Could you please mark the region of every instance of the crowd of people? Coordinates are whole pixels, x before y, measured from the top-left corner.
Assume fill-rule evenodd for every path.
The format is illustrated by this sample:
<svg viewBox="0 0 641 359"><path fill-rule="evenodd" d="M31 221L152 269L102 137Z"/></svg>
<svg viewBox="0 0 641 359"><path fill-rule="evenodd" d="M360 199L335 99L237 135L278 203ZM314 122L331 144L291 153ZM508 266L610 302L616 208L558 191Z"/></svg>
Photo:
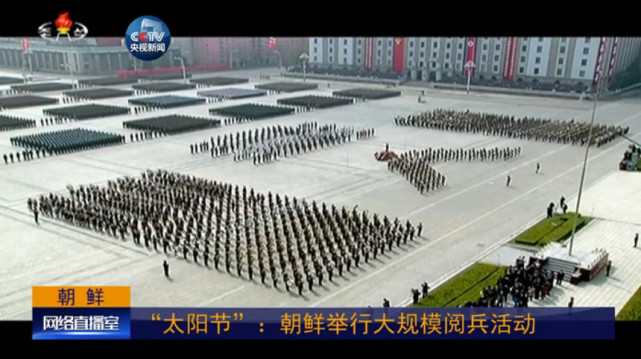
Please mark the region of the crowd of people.
<svg viewBox="0 0 641 359"><path fill-rule="evenodd" d="M426 156L413 156L407 153L404 153L388 162L388 169L392 172L401 174L408 181L422 194L426 192L433 191L446 185L446 177L430 166Z"/></svg>
<svg viewBox="0 0 641 359"><path fill-rule="evenodd" d="M133 240L135 244L207 267L212 267L253 280L254 275L259 276L262 283L270 280L275 288L281 285L288 291L295 290L302 296L306 286L312 292L314 285L323 286L323 280L341 276L389 251L403 246L422 234L422 224L416 226L409 222L403 223L399 220L346 208L269 193L265 195L243 187L161 170L149 170L137 178L125 177L109 182L103 188L93 185L68 188L68 196L52 193L28 200L27 205L37 219L38 213L79 226L101 232L123 241Z"/></svg>
<svg viewBox="0 0 641 359"><path fill-rule="evenodd" d="M374 129L366 129L357 131L352 127L339 128L334 124L319 126L317 122L306 122L295 127L276 125L259 129L251 129L244 131L237 131L235 135L231 134L218 135L216 139L212 136L209 140L190 145L191 154L209 152L212 158L232 154L235 162L252 159L255 165L267 163L274 161L281 157L286 157L296 155L321 148L338 145L351 141L354 134L358 133L357 139L365 138L374 134Z"/></svg>
<svg viewBox="0 0 641 359"><path fill-rule="evenodd" d="M590 128L589 124L573 120L565 121L527 117L519 118L507 115L443 109L438 109L406 117L398 116L394 119L395 124L401 126L411 126L458 132L481 133L488 135L531 140L577 145L587 145ZM629 132L629 127L595 124L592 129L592 136L591 145L602 146Z"/></svg>
<svg viewBox="0 0 641 359"><path fill-rule="evenodd" d="M496 285L485 288L480 292L480 298L475 301L467 302L461 306L466 307L508 307L510 298L514 307L528 307L529 302L534 299L538 300L543 299L549 294L555 284L561 285L564 278L564 272L553 273L542 268L538 260L531 261L527 265L525 257L521 257L516 260L515 265L509 266L506 271L505 275L499 279Z"/></svg>
<svg viewBox="0 0 641 359"><path fill-rule="evenodd" d="M78 102L91 100L92 99L78 97L72 96L66 96L62 97L62 103L65 104L74 103Z"/></svg>
<svg viewBox="0 0 641 359"><path fill-rule="evenodd" d="M26 128L35 127L37 126L36 121L28 119L15 116L8 115L0 115L0 131L4 131L9 130Z"/></svg>

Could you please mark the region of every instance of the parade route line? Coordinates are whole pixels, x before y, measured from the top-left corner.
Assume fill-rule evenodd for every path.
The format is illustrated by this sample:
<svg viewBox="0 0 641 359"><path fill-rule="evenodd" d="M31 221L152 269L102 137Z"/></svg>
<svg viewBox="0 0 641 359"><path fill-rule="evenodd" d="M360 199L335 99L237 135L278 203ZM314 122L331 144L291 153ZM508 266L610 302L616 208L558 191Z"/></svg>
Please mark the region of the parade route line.
<svg viewBox="0 0 641 359"><path fill-rule="evenodd" d="M363 277L334 292L314 303L309 307L315 307L323 303L339 294L372 277L409 258L421 253L427 249L468 227L478 222L492 214L499 211L520 199L527 196L541 188L582 167L583 163L580 163L539 185L534 187L486 213L467 223L454 229L422 247L404 256L398 258L377 270L370 273ZM588 162L598 158L619 146L613 146L590 158ZM641 133L630 137L633 138L640 137ZM639 116L639 114L629 117L632 118Z"/></svg>
<svg viewBox="0 0 641 359"><path fill-rule="evenodd" d="M198 307L203 307L206 305L216 301L224 298L245 288L245 286L244 285L237 288L220 295L209 300L198 305Z"/></svg>

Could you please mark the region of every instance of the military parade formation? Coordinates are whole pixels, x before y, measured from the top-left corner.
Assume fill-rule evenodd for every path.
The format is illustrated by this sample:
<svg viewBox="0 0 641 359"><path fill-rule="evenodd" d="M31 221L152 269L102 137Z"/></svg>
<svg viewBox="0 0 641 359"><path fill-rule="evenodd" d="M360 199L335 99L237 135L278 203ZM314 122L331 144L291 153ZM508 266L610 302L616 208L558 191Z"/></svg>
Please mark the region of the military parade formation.
<svg viewBox="0 0 641 359"><path fill-rule="evenodd" d="M330 281L396 248L402 247L422 235L422 226L399 220L346 208L269 193L265 195L243 187L161 170L149 170L137 178L126 177L108 182L106 187L91 186L68 187L68 197L53 193L29 200L27 204L30 210L78 226L94 230L124 241L132 240L137 245L207 267L211 267L251 279L256 275L264 283L270 280L274 288L280 286L288 290L296 289L300 295L317 285L322 286L325 278Z"/></svg>
<svg viewBox="0 0 641 359"><path fill-rule="evenodd" d="M486 113L482 113L444 109L437 109L406 117L398 116L394 119L394 123L399 126L408 126L457 132L480 133L489 136L496 136L538 141L551 142L585 146L588 140L591 125L573 120L567 121L524 117L519 119L514 116ZM629 127L595 124L592 129L592 137L591 144L600 147L629 132Z"/></svg>
<svg viewBox="0 0 641 359"><path fill-rule="evenodd" d="M234 161L252 160L254 165L269 163L274 161L281 157L289 157L314 150L321 149L346 143L351 141L354 136L358 140L374 136L374 129L370 128L356 131L353 127L345 127L339 128L334 124L319 126L317 122L306 122L295 127L278 125L245 131L221 135L189 146L191 154L209 152L212 158L233 154Z"/></svg>

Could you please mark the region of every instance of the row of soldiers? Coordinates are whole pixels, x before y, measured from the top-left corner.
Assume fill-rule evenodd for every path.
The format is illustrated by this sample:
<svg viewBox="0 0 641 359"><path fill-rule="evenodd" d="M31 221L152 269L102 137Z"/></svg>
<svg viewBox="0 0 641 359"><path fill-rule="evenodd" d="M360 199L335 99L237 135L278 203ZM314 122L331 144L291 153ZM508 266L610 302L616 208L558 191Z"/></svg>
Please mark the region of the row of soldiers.
<svg viewBox="0 0 641 359"><path fill-rule="evenodd" d="M429 162L425 156L419 157L411 157L409 154L405 153L400 156L395 158L388 162L388 171L400 173L409 182L422 194L426 192L433 191L446 185L446 177L429 165Z"/></svg>
<svg viewBox="0 0 641 359"><path fill-rule="evenodd" d="M505 147L501 148L497 147L491 148L472 148L466 149L460 148L456 149L436 148L429 148L421 150L411 150L404 154L411 160L421 158L426 158L427 162L430 163L456 161L467 161L469 162L477 160L483 161L510 160L521 155L521 146L516 147Z"/></svg>
<svg viewBox="0 0 641 359"><path fill-rule="evenodd" d="M40 120L41 126L47 126L57 124L61 124L73 121L71 118L55 117L48 117Z"/></svg>
<svg viewBox="0 0 641 359"><path fill-rule="evenodd" d="M411 126L458 132L481 133L488 135L531 140L577 145L587 145L590 128L589 124L573 120L567 121L527 117L517 118L513 116L488 113L481 113L443 109L438 109L406 117L398 116L394 119L395 125L406 126ZM603 146L616 138L629 132L629 127L596 124L592 128L592 134L591 145Z"/></svg>
<svg viewBox="0 0 641 359"><path fill-rule="evenodd" d="M87 98L75 97L68 97L64 96L66 97L62 97L62 103L65 104L73 103L78 102L91 100Z"/></svg>
<svg viewBox="0 0 641 359"><path fill-rule="evenodd" d="M269 193L265 195L243 187L161 170L147 171L138 178L125 177L109 182L106 187L91 186L68 187L69 196L52 194L28 201L28 205L45 215L107 234L125 241L131 239L138 245L160 252L181 257L185 260L222 270L252 279L258 274L263 284L270 278L275 288L282 284L287 291L296 288L302 296L305 284L311 292L314 285L322 285L325 278L330 281L373 259L406 244L422 234L422 225L414 226L408 221L403 225L398 218L392 219L345 208Z"/></svg>
<svg viewBox="0 0 641 359"><path fill-rule="evenodd" d="M35 120L31 120L15 116L5 115L0 115L0 131L25 128L36 127L37 125Z"/></svg>
<svg viewBox="0 0 641 359"><path fill-rule="evenodd" d="M286 157L317 149L344 143L351 141L355 129L348 127L338 128L335 124L320 126L315 122L301 124L295 127L274 126L240 132L236 132L235 139L232 134L219 135L215 142L212 135L209 142L205 141L190 145L191 153L210 151L212 158L232 153L236 162L252 158L255 165L270 162L280 157ZM373 129L366 129L361 132L373 134Z"/></svg>
<svg viewBox="0 0 641 359"><path fill-rule="evenodd" d="M131 108L131 113L135 114L136 115L140 114L144 112L154 111L158 111L163 109L162 107L154 106L135 106Z"/></svg>
<svg viewBox="0 0 641 359"><path fill-rule="evenodd" d="M21 153L22 157L25 161L34 160L34 152L39 159L42 151L42 157L46 157L46 151L43 149L38 149L34 150L30 149L16 152L15 158L19 162L21 162ZM14 164L14 157L13 153L9 153L9 155L3 153L3 157L5 165L9 163L9 161Z"/></svg>
<svg viewBox="0 0 641 359"><path fill-rule="evenodd" d="M130 134L130 142L136 142L160 137L164 135L164 133L159 131L144 131L146 132L141 132L133 134Z"/></svg>

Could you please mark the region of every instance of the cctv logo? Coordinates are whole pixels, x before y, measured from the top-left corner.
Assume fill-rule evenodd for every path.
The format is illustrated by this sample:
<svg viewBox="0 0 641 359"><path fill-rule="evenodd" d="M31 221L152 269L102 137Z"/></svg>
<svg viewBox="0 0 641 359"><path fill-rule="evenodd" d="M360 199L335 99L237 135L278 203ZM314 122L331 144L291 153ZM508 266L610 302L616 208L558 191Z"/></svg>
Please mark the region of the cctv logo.
<svg viewBox="0 0 641 359"><path fill-rule="evenodd" d="M164 22L158 18L151 16L144 16L138 18L131 23L127 30L125 39L126 45L130 53L135 57L144 61L152 61L161 57L169 48L171 42L169 30Z"/></svg>

